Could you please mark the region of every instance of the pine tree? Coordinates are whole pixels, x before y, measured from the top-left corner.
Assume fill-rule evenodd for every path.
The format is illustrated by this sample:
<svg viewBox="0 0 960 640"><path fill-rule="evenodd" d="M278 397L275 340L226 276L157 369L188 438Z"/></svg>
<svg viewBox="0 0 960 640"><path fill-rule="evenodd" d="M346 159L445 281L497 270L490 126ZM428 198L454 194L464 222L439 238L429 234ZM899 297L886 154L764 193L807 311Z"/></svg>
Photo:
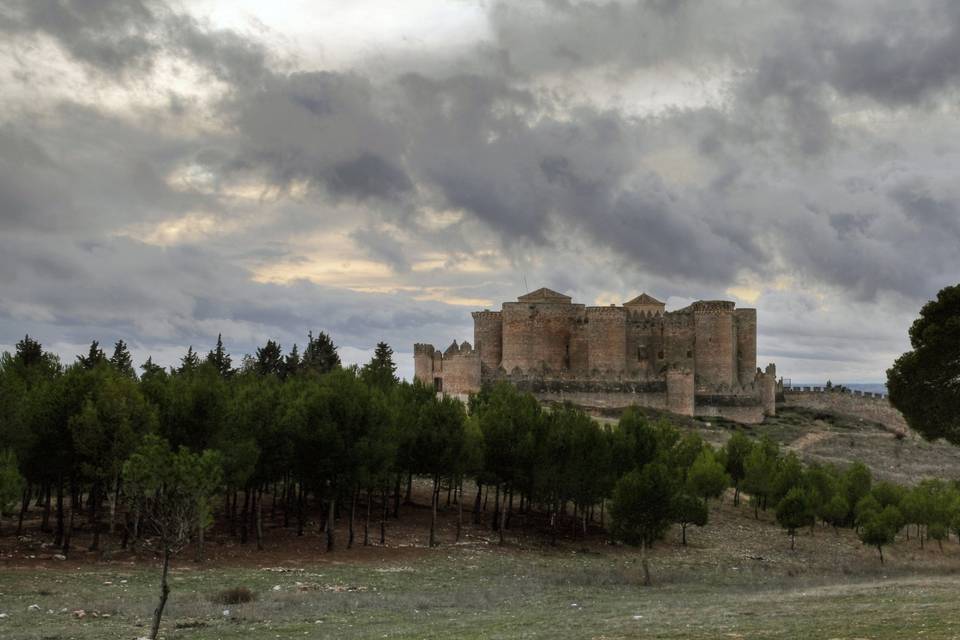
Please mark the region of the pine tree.
<svg viewBox="0 0 960 640"><path fill-rule="evenodd" d="M196 371L200 364L199 356L194 351L191 344L188 348L188 352L181 358L181 365L177 372L180 373L190 373Z"/></svg>
<svg viewBox="0 0 960 640"><path fill-rule="evenodd" d="M106 357L104 353L99 347L98 341L94 340L90 346L87 356L77 356L78 362L86 369L93 369L99 364L105 361Z"/></svg>
<svg viewBox="0 0 960 640"><path fill-rule="evenodd" d="M336 347L331 339L326 333L321 331L315 339L311 331L308 335L308 342L301 361L303 370L320 374L327 373L341 366L341 362Z"/></svg>
<svg viewBox="0 0 960 640"><path fill-rule="evenodd" d="M282 375L284 370L284 360L280 344L272 340L268 340L265 346L257 349L256 356L256 372L260 375Z"/></svg>
<svg viewBox="0 0 960 640"><path fill-rule="evenodd" d="M135 378L136 376L132 361L132 358L125 342L121 339L116 342L113 354L110 359L111 365L122 375L131 378Z"/></svg>
<svg viewBox="0 0 960 640"><path fill-rule="evenodd" d="M296 375L300 369L301 365L301 360L298 349L298 345L294 344L290 352L285 358L283 370L283 378Z"/></svg>
<svg viewBox="0 0 960 640"><path fill-rule="evenodd" d="M218 334L217 343L215 349L209 352L206 358L206 362L211 364L215 367L222 377L227 378L232 374L232 361L231 357L225 350L222 340L222 334Z"/></svg>
<svg viewBox="0 0 960 640"><path fill-rule="evenodd" d="M393 360L393 349L385 342L378 342L374 355L369 363L364 366L362 374L363 378L370 385L385 390L390 388L399 382L395 373L397 368Z"/></svg>
<svg viewBox="0 0 960 640"><path fill-rule="evenodd" d="M23 340L19 341L16 346L15 358L18 363L24 367L28 367L41 362L44 356L41 344L37 341L32 339L27 334Z"/></svg>

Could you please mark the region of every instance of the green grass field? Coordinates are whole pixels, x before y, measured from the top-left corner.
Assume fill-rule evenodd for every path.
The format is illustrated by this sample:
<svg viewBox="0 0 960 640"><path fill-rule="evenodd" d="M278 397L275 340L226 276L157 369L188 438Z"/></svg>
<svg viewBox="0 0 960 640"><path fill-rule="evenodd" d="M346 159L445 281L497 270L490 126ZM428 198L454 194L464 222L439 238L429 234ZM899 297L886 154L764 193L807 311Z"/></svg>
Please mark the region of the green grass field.
<svg viewBox="0 0 960 640"><path fill-rule="evenodd" d="M467 524L465 544L454 544L455 508L441 515L440 548L426 549L428 508L410 507L389 524L388 545L343 549L343 526L338 550L327 554L315 521L303 537L274 524L266 534L264 552L239 544L222 530L210 532L210 563L195 565L190 549L174 562L172 591L160 636L189 639L273 638L845 638L960 638L960 545L954 536L940 550L934 542L923 548L903 531L895 544L885 550L886 564L881 566L875 549L863 547L852 531L822 527L799 534L795 552L769 512L756 521L750 506L733 507L729 497L721 504L712 504L709 525L689 530L690 547L681 547L676 528L651 553L654 587L641 587L637 551L609 544L597 527L586 539L561 538L559 547L547 545L547 536L515 523L501 548L488 528ZM47 536L37 534L34 522L31 536L18 540L7 534L0 539L0 640L133 639L146 635L158 592L159 568L149 557L138 559L114 547L102 555L84 553L87 533L79 532L69 561L55 561ZM960 449L912 438L900 442L877 426L843 419L819 420L801 410L792 410L751 431L766 431L808 460L845 462L863 458L878 476L907 481L930 475L955 478L960 470ZM217 604L216 594L231 587L247 587L257 594L256 601L239 605ZM721 443L729 434L728 425L690 422L709 439Z"/></svg>
<svg viewBox="0 0 960 640"><path fill-rule="evenodd" d="M408 548L353 550L347 563L336 552L262 567L201 566L182 560L176 566L162 636L168 638L692 638L952 638L960 636L960 549L954 541L941 552L934 546L920 551L915 541L902 541L889 550L887 565L880 567L874 551L860 546L847 531L837 534L825 529L799 537L797 552L790 552L786 537L769 521L754 522L749 508L726 505L714 509L715 526L691 531L692 548L681 548L671 534L651 555L655 586L641 587L637 552L604 544L599 537L583 547L569 541L558 548L509 545L503 549L476 534L468 544L446 546L433 550ZM6 569L0 579L0 637L7 639L68 639L135 638L146 634L157 591L157 569L148 563L90 563L67 567L48 562L41 565ZM255 591L256 601L229 606L213 602L217 592L238 585Z"/></svg>

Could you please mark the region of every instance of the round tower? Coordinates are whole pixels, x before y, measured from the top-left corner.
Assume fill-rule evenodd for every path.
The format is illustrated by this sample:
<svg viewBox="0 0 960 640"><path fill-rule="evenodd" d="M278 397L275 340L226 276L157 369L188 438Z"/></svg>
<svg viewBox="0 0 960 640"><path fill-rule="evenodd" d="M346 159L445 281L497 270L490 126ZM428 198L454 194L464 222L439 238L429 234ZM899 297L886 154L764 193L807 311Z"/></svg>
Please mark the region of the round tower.
<svg viewBox="0 0 960 640"><path fill-rule="evenodd" d="M713 386L720 385L732 386L737 378L737 368L735 348L736 340L734 328L734 303L729 301L699 301L691 304L694 317L695 342L694 347L694 362L697 385Z"/></svg>
<svg viewBox="0 0 960 640"><path fill-rule="evenodd" d="M479 354L482 368L494 371L499 368L502 358L503 325L501 313L494 311L484 310L471 313L474 320L474 347Z"/></svg>

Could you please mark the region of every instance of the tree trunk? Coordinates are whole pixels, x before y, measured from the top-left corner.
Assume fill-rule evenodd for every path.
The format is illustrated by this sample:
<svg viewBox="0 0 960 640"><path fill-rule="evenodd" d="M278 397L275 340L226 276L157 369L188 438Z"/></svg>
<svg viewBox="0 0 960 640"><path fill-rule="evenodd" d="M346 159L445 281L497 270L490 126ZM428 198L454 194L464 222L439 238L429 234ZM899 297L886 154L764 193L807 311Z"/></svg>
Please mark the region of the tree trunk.
<svg viewBox="0 0 960 640"><path fill-rule="evenodd" d="M393 497L393 518L398 520L399 516L400 496L402 475L401 473L397 473L395 481ZM384 500L386 500L386 488L384 488ZM385 506L383 510L387 510Z"/></svg>
<svg viewBox="0 0 960 640"><path fill-rule="evenodd" d="M170 590L167 579L171 553L169 549L165 546L164 550L160 594L160 598L157 606L154 612L150 638L156 640L158 635L163 612Z"/></svg>
<svg viewBox="0 0 960 640"><path fill-rule="evenodd" d="M795 544L795 533L793 532L790 533L791 541L791 550L794 550Z"/></svg>
<svg viewBox="0 0 960 640"><path fill-rule="evenodd" d="M463 498L462 494L463 490L463 481L461 477L458 487L457 505L458 511L456 533L456 542L458 543L461 539L463 515Z"/></svg>
<svg viewBox="0 0 960 640"><path fill-rule="evenodd" d="M687 524L681 524L682 536L682 545L685 546L687 545L686 534L685 536L686 532Z"/></svg>
<svg viewBox="0 0 960 640"><path fill-rule="evenodd" d="M63 536L62 554L66 556L69 552L70 548L70 540L72 535L74 524L74 514L75 510L74 507L75 491L71 491L71 496L68 523Z"/></svg>
<svg viewBox="0 0 960 640"><path fill-rule="evenodd" d="M90 519L93 532L93 539L89 551L95 551L99 550L100 534L99 518L100 512L98 507L100 500L101 486L99 481L93 484L91 488L90 499Z"/></svg>
<svg viewBox="0 0 960 640"><path fill-rule="evenodd" d="M30 496L31 494L29 486L23 490L21 505L16 532L17 536L21 535L22 531L24 517L29 507Z"/></svg>
<svg viewBox="0 0 960 640"><path fill-rule="evenodd" d="M385 539L386 523L388 515L388 489L386 483L382 490L381 520L380 521L380 544L385 546ZM399 481L398 479L397 490L395 494L395 502L399 494Z"/></svg>
<svg viewBox="0 0 960 640"><path fill-rule="evenodd" d="M347 548L351 549L354 541L354 525L356 509L357 495L356 487L351 492L351 502L349 518L348 535L348 541Z"/></svg>
<svg viewBox="0 0 960 640"><path fill-rule="evenodd" d="M198 519L197 527L198 531L197 544L196 562L199 563L203 562L204 558L204 534L205 524L203 520L203 514L201 514Z"/></svg>
<svg viewBox="0 0 960 640"><path fill-rule="evenodd" d="M734 499L734 506L739 506L740 500L740 489L738 484L734 486L735 490Z"/></svg>
<svg viewBox="0 0 960 640"><path fill-rule="evenodd" d="M506 515L507 511L506 504L506 500L504 500L504 504L501 506L500 513L500 524L498 528L499 538L499 544L502 545L504 544L504 534ZM506 486L505 489L506 492Z"/></svg>
<svg viewBox="0 0 960 640"><path fill-rule="evenodd" d="M404 501L404 504L408 504L408 505L412 503L412 471L408 475L407 480L406 493Z"/></svg>
<svg viewBox="0 0 960 640"><path fill-rule="evenodd" d="M480 519L481 503L483 488L482 481L481 483L478 479L477 484L477 492L474 503L473 514L473 520L474 524L480 524Z"/></svg>
<svg viewBox="0 0 960 640"><path fill-rule="evenodd" d="M643 586L650 586L652 584L646 550L647 544L645 541L640 544L641 550L641 564L644 578L643 581Z"/></svg>
<svg viewBox="0 0 960 640"><path fill-rule="evenodd" d="M303 505L304 497L304 490L302 480L299 484L297 492L297 509L298 525L297 536L301 538L304 534L304 503Z"/></svg>
<svg viewBox="0 0 960 640"><path fill-rule="evenodd" d="M495 491L495 501L494 506L493 517L491 525L492 530L497 531L500 526L500 485L501 484L497 483Z"/></svg>
<svg viewBox="0 0 960 640"><path fill-rule="evenodd" d="M879 545L877 546L880 557L881 564L884 564L884 559L882 550L882 546Z"/></svg>
<svg viewBox="0 0 960 640"><path fill-rule="evenodd" d="M368 487L366 494L366 508L364 524L363 546L369 546L369 527L371 515L372 501L372 491Z"/></svg>
<svg viewBox="0 0 960 640"><path fill-rule="evenodd" d="M49 520L51 508L51 487L49 482L46 485L45 491L43 491L44 497L44 507L41 528L41 532L50 532ZM59 481L62 487L62 480ZM62 495L62 489L59 495ZM38 500L41 498L38 494Z"/></svg>
<svg viewBox="0 0 960 640"><path fill-rule="evenodd" d="M514 493L512 487L509 491L509 497L505 499L506 507L506 516L505 523L506 529L510 527L512 517Z"/></svg>
<svg viewBox="0 0 960 640"><path fill-rule="evenodd" d="M437 545L435 531L436 527L437 509L437 503L439 499L439 473L434 476L432 492L431 507L431 520L429 536L429 547L434 547Z"/></svg>
<svg viewBox="0 0 960 640"><path fill-rule="evenodd" d="M256 495L256 541L258 550L263 550L263 528L262 524L263 520L262 515L262 509L263 491L258 489Z"/></svg>
<svg viewBox="0 0 960 640"><path fill-rule="evenodd" d="M244 490L244 501L240 516L241 523L240 534L240 544L247 544L248 534L248 527L250 507L250 490L248 488Z"/></svg>
<svg viewBox="0 0 960 640"><path fill-rule="evenodd" d="M334 530L335 524L335 512L336 498L334 493L331 497L328 508L328 516L326 526L327 552L330 552L334 550L335 540L335 534Z"/></svg>
<svg viewBox="0 0 960 640"><path fill-rule="evenodd" d="M58 478L57 493L57 526L54 545L59 547L62 543L64 535L64 505L63 482L62 477Z"/></svg>
<svg viewBox="0 0 960 640"><path fill-rule="evenodd" d="M115 474L113 486L114 490L111 495L109 522L109 533L112 537L115 531L115 527L116 511L120 496L121 482L119 472Z"/></svg>

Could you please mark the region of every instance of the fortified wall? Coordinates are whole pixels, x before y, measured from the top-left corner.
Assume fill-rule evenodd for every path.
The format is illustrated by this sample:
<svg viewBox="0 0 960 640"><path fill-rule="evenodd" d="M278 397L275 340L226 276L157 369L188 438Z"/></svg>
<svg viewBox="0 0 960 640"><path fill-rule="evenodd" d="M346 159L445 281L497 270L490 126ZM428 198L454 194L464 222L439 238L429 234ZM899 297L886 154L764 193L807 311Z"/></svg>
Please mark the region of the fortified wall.
<svg viewBox="0 0 960 640"><path fill-rule="evenodd" d="M910 431L902 414L890 404L888 397L884 394L858 391L838 386L830 387L808 386L783 388L782 406L791 407L800 407L817 410L823 410L869 420L881 424L891 432L905 434Z"/></svg>
<svg viewBox="0 0 960 640"><path fill-rule="evenodd" d="M474 311L474 344L453 342L443 353L430 344L416 344L414 350L416 378L445 394L464 397L479 390L483 383L506 380L544 400L567 401L591 408L618 408L638 404L686 415L719 416L745 423L756 423L775 413L776 371L772 363L762 372L756 365L756 310L736 308L731 301L698 301L683 309L667 312L664 303L644 293L620 306L588 306L574 303L570 297L543 287L518 298L516 302L504 302L500 311Z"/></svg>

